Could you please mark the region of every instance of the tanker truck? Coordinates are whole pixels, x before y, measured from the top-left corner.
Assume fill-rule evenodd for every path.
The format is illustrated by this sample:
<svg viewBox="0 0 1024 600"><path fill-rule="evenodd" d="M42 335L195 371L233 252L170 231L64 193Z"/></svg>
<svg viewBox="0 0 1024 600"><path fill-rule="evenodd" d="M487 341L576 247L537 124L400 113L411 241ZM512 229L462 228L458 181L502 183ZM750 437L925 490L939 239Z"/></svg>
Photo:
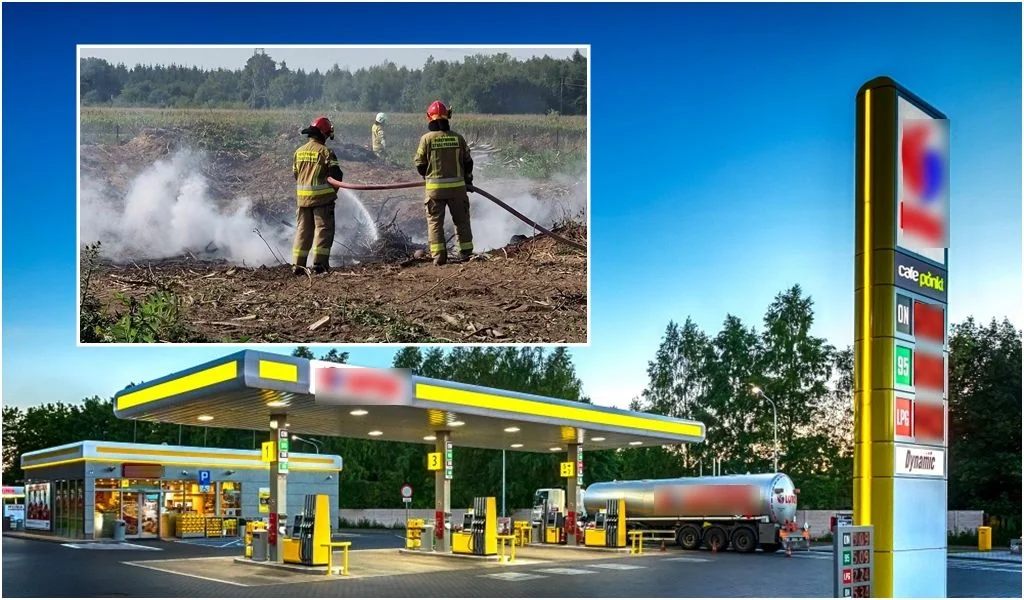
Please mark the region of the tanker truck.
<svg viewBox="0 0 1024 600"><path fill-rule="evenodd" d="M788 475L780 473L768 473L651 480L618 481L593 483L582 494L582 513L593 515L605 508L609 500L625 499L628 530L649 530L673 540L684 549L715 548L719 550L730 548L743 553L753 552L760 548L766 552L775 552L781 548L780 530L795 521L798 491ZM536 492L535 498L547 498L547 507L565 512L567 508L551 501L559 498L564 504L565 492L557 489L543 489ZM543 508L535 505L534 515Z"/></svg>

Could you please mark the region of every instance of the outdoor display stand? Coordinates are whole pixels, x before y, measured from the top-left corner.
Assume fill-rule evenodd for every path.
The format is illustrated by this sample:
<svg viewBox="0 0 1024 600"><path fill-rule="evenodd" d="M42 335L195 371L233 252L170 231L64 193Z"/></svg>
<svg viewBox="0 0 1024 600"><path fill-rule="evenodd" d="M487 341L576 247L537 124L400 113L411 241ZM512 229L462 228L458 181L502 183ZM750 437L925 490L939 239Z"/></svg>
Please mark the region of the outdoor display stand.
<svg viewBox="0 0 1024 600"><path fill-rule="evenodd" d="M834 540L834 597L839 598L847 597L860 598L872 597L873 539L874 526L851 526L837 523Z"/></svg>

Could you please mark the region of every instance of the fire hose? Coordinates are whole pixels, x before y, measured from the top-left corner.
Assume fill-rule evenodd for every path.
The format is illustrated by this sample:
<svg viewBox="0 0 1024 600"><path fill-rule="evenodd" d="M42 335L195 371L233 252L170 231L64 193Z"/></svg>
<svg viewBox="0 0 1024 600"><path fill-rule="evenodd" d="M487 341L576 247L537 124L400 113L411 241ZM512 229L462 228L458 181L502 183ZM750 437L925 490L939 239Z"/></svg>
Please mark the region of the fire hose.
<svg viewBox="0 0 1024 600"><path fill-rule="evenodd" d="M577 242L570 240L547 229L522 214L495 196L478 187L472 186L473 191L486 198L530 226L562 243L585 253L587 250L585 246ZM421 187L426 183L422 181L413 181L385 184L357 184L342 182L340 188L359 191L368 191L402 189Z"/></svg>

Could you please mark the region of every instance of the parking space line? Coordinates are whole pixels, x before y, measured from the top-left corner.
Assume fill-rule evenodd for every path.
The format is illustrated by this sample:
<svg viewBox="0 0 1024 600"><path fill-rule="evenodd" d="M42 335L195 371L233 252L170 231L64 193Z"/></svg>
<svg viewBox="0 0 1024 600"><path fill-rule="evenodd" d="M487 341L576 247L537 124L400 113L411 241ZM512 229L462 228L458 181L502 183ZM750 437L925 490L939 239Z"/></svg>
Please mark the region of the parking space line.
<svg viewBox="0 0 1024 600"><path fill-rule="evenodd" d="M122 564L149 569L166 573L205 580L240 587L252 587L248 585L230 581L182 572L129 561L123 561Z"/></svg>
<svg viewBox="0 0 1024 600"><path fill-rule="evenodd" d="M573 575L594 574L597 572L585 569L563 568L547 568L545 569L538 569L534 572L558 575Z"/></svg>
<svg viewBox="0 0 1024 600"><path fill-rule="evenodd" d="M545 578L545 575L539 575L531 573L507 571L509 572L504 572L478 575L481 577L485 577L507 581L521 581Z"/></svg>
<svg viewBox="0 0 1024 600"><path fill-rule="evenodd" d="M698 563L710 562L710 559L705 558L689 557L673 557L661 559L664 561L689 562Z"/></svg>
<svg viewBox="0 0 1024 600"><path fill-rule="evenodd" d="M628 570L641 569L646 567L639 565L634 565L618 563L602 563L600 564L595 564L587 565L587 567L614 570Z"/></svg>

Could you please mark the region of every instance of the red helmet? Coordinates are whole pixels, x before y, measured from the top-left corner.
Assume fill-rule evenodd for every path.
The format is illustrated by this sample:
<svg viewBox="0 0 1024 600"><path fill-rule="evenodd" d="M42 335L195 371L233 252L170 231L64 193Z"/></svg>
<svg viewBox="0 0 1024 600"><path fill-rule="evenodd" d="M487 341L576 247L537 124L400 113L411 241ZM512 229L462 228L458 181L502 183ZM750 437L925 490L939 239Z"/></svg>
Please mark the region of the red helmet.
<svg viewBox="0 0 1024 600"><path fill-rule="evenodd" d="M451 109L442 102L440 101L435 101L427 108L427 113L428 121L432 121L440 119L449 119L451 116Z"/></svg>
<svg viewBox="0 0 1024 600"><path fill-rule="evenodd" d="M334 139L334 130L333 125L329 119L324 116L320 116L311 121L311 128L314 128L318 130L323 134L324 138Z"/></svg>

